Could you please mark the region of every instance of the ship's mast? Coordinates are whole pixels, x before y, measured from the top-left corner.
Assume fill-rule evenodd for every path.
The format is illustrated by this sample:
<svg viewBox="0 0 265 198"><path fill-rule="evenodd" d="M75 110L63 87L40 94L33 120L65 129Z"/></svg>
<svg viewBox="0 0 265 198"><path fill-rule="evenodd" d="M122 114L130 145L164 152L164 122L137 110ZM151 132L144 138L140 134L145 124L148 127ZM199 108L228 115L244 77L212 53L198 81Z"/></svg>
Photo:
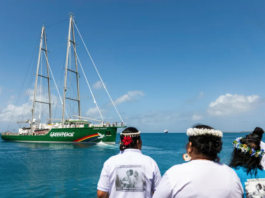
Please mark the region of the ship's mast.
<svg viewBox="0 0 265 198"><path fill-rule="evenodd" d="M67 99L75 101L79 102L78 103L78 110L79 120L81 117L80 101L79 84L79 78L77 61L76 48L75 38L74 31L74 25L73 14L70 14L69 29L68 34L67 45L66 58L65 67L64 86L63 104L62 115L62 126L64 129L64 125L65 119L64 120L65 112L65 100ZM77 99L71 98L66 97L67 85L67 73L68 71L72 72L76 74L77 90ZM70 46L71 48L71 43L73 44L74 50L74 54L76 70L75 71L70 69L68 69L69 51ZM71 33L72 35L72 41L71 38Z"/></svg>
<svg viewBox="0 0 265 198"><path fill-rule="evenodd" d="M48 63L48 57L47 52L48 54L47 48L46 37L45 33L45 29L44 25L43 25L41 33L38 58L36 74L35 84L33 100L32 118L31 121L31 134L34 132L33 125L35 121L34 122L35 106L36 102L41 103L48 104L49 106L49 121L51 122L52 115L51 112L51 103L50 86L49 68ZM47 102L41 101L37 101L36 99L36 95L38 83L38 77L46 78L48 82L48 95L49 101ZM44 51L46 57L47 75L48 76L39 75L39 69L41 57L41 52ZM44 41L44 47L43 44L43 39Z"/></svg>

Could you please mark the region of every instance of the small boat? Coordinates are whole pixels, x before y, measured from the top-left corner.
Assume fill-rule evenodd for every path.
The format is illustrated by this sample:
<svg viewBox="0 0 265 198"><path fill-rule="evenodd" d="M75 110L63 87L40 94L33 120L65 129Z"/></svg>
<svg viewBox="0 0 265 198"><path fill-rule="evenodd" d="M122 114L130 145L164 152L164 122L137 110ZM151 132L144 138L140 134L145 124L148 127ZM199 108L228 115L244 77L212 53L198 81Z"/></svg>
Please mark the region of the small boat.
<svg viewBox="0 0 265 198"><path fill-rule="evenodd" d="M164 130L164 133L168 133L168 130Z"/></svg>

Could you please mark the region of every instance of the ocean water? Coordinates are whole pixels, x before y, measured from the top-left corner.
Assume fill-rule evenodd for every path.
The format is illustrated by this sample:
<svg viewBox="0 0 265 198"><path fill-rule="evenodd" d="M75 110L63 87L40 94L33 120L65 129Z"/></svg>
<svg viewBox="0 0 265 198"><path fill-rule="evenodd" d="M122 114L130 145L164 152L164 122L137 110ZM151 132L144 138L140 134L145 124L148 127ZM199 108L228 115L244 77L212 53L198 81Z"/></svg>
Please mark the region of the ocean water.
<svg viewBox="0 0 265 198"><path fill-rule="evenodd" d="M0 197L82 197L95 198L97 184L103 164L108 158L119 153L119 136L117 134L116 145L109 145L102 143L93 145L87 144L67 144L21 143L16 143L0 141ZM142 150L143 154L151 156L157 163L162 174L173 165L183 163L182 154L186 153L185 148L188 139L185 133L170 133L166 134L158 133L143 133L142 136L143 145ZM247 135L243 133L225 133L223 140L223 149L220 155L222 163L228 163L232 152L232 141L237 137Z"/></svg>

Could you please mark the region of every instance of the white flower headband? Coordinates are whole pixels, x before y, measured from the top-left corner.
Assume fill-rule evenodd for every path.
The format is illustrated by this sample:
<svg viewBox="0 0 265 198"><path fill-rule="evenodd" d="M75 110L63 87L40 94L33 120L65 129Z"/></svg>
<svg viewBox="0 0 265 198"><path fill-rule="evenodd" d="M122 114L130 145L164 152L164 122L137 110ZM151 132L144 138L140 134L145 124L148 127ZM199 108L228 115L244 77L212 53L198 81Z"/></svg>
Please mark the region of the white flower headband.
<svg viewBox="0 0 265 198"><path fill-rule="evenodd" d="M194 128L191 128L187 129L187 135L190 136L206 135L207 134L220 137L223 137L223 135L222 131L218 130L210 129L202 129Z"/></svg>
<svg viewBox="0 0 265 198"><path fill-rule="evenodd" d="M140 131L139 131L135 133L121 133L120 135L134 137L135 136L139 136L140 135Z"/></svg>

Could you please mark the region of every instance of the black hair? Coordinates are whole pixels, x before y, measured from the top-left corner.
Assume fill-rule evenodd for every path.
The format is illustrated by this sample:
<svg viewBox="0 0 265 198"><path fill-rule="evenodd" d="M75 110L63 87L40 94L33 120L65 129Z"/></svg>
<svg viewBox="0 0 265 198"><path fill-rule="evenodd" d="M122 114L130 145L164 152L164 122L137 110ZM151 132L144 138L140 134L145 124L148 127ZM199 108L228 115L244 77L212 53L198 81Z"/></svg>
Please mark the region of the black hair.
<svg viewBox="0 0 265 198"><path fill-rule="evenodd" d="M126 173L129 172L131 177L132 174L133 176L133 170L131 169L127 171L126 172Z"/></svg>
<svg viewBox="0 0 265 198"><path fill-rule="evenodd" d="M221 137L212 135L210 134L202 134L204 135L190 136L189 137L189 142L191 142L193 147L195 147L197 152L200 154L204 154L203 155L211 160L215 161L219 161L218 152L219 154L222 149L222 141ZM198 124L200 125L196 125L192 128L203 129L215 129L209 126L205 125Z"/></svg>
<svg viewBox="0 0 265 198"><path fill-rule="evenodd" d="M229 166L233 168L238 169L239 167L243 167L246 172L252 176L254 174L256 177L258 169L262 170L263 168L261 164L260 165L261 159L261 157L259 157L251 156L250 154L246 153L246 154L240 150L234 148L234 150L232 153L232 154ZM256 150L260 150L260 140L258 135L252 133L245 138L240 139L240 143L242 144L246 144L247 146Z"/></svg>
<svg viewBox="0 0 265 198"><path fill-rule="evenodd" d="M141 140L140 135L134 136L130 138L132 138L132 142L128 145L124 145L122 141L123 140L125 136L121 134L120 137L120 150L122 151L128 148L135 148L137 143L137 140ZM134 127L129 127L125 128L122 132L123 133L135 133L139 132L138 129L137 129Z"/></svg>
<svg viewBox="0 0 265 198"><path fill-rule="evenodd" d="M262 185L259 183L255 186L259 186L259 190L262 189Z"/></svg>
<svg viewBox="0 0 265 198"><path fill-rule="evenodd" d="M262 138L264 131L262 128L258 127L256 127L252 133L253 134L255 134L259 136L260 142L262 139Z"/></svg>

